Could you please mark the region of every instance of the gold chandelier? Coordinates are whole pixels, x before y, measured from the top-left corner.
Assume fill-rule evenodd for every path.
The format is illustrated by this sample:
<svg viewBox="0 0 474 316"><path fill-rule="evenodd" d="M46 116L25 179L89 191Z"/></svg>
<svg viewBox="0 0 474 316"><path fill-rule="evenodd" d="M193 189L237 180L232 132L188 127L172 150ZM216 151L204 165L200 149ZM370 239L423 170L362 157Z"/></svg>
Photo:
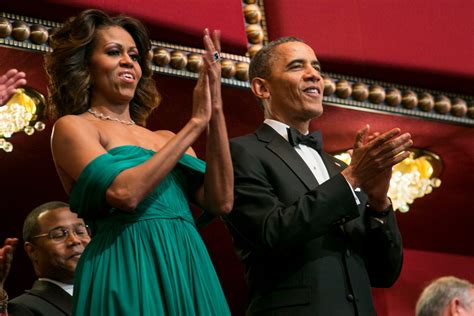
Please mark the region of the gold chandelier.
<svg viewBox="0 0 474 316"><path fill-rule="evenodd" d="M23 131L26 135L33 135L35 131L43 131L45 128L45 124L39 120L45 105L45 101L44 96L35 90L28 88L19 88L4 106L0 106L0 149L2 149L6 152L11 152L13 149L13 145L9 140L13 135L15 133Z"/></svg>
<svg viewBox="0 0 474 316"><path fill-rule="evenodd" d="M411 153L409 157L396 165L392 169L392 175L388 195L392 201L394 210L398 210L404 213L409 211L409 205L413 203L415 199L420 198L432 192L433 188L438 188L441 184L441 180L438 178L442 169L442 165L440 157L428 151L419 149L410 149ZM334 156L348 164L351 158L348 153L342 153Z"/></svg>

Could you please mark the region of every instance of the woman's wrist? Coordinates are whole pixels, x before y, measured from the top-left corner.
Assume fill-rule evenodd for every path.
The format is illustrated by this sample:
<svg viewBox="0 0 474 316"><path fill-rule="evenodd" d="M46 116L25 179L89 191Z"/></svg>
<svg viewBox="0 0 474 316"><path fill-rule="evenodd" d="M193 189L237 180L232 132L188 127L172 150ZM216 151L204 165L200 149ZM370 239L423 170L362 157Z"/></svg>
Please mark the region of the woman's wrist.
<svg viewBox="0 0 474 316"><path fill-rule="evenodd" d="M212 105L212 111L211 120L216 117L222 116L223 118L224 114L223 107L222 108L222 103L219 104L217 103Z"/></svg>
<svg viewBox="0 0 474 316"><path fill-rule="evenodd" d="M195 117L193 117L189 120L188 124L193 130L196 129L200 132L207 127L208 123L209 122L204 119L199 118Z"/></svg>

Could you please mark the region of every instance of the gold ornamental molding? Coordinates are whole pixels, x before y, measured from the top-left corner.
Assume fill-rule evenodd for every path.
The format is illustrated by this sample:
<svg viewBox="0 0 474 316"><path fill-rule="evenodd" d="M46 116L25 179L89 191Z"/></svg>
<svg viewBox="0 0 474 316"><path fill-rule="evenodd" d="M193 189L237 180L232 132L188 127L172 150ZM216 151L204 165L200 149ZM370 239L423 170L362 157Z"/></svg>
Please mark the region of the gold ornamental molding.
<svg viewBox="0 0 474 316"><path fill-rule="evenodd" d="M323 73L325 79L324 98L324 104L360 110L393 114L432 120L447 123L474 126L474 96L463 95L402 85L332 73ZM222 83L229 86L241 88L249 88L248 77L249 56L253 56L268 40L266 29L266 23L262 0L243 0L242 8L246 26L246 33L249 41L247 56L226 53L222 52ZM15 48L34 52L43 53L50 51L48 43L49 35L60 23L0 12L0 46ZM152 40L152 48L150 52L151 66L154 72L162 74L194 79L198 77L199 68L203 61L201 55L205 50Z"/></svg>
<svg viewBox="0 0 474 316"><path fill-rule="evenodd" d="M432 120L455 124L474 126L474 97L470 96L427 89L410 86L389 83L380 81L330 73L324 73L324 104L352 108L372 112L380 112Z"/></svg>
<svg viewBox="0 0 474 316"><path fill-rule="evenodd" d="M267 25L266 20L263 0L242 0L242 8L244 17L245 27L246 34L248 43L247 46L247 56L252 57L265 45L269 42L268 38Z"/></svg>

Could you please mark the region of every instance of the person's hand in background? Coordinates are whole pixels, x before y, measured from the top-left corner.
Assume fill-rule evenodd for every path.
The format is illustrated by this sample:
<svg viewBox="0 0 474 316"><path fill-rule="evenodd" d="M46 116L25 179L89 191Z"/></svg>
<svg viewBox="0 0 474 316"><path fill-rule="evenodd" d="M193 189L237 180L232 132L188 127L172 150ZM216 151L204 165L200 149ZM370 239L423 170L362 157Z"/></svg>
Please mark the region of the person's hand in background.
<svg viewBox="0 0 474 316"><path fill-rule="evenodd" d="M17 88L26 85L27 82L25 78L26 76L25 72L20 72L16 69L10 69L4 74L0 76L0 105L2 105L15 93Z"/></svg>

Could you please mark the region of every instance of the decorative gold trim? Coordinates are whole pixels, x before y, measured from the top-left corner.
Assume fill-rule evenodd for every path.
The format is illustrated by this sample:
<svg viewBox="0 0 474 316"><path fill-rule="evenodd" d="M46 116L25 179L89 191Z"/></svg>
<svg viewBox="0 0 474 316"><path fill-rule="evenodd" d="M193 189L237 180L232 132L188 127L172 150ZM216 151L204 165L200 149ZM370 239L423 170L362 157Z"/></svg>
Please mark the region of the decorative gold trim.
<svg viewBox="0 0 474 316"><path fill-rule="evenodd" d="M372 112L388 113L414 117L463 125L474 126L474 98L470 96L427 89L350 76L332 73L324 73L325 82L324 97L324 103L330 105L343 107ZM432 100L431 107L426 107L425 104L428 95ZM371 92L379 92L379 98L371 97ZM365 94L359 91L365 89L367 94L364 99ZM398 99L392 96L398 93ZM459 113L454 112L460 109Z"/></svg>
<svg viewBox="0 0 474 316"><path fill-rule="evenodd" d="M264 34L264 39L263 44L266 45L269 43L268 31L267 26L267 22L264 5L264 0L259 0L258 5L259 5L262 16L262 19L261 24Z"/></svg>
<svg viewBox="0 0 474 316"><path fill-rule="evenodd" d="M264 8L263 0L242 0L242 9L247 39L247 51L246 56L253 57L262 47L268 43L268 35L266 23L266 18Z"/></svg>
<svg viewBox="0 0 474 316"><path fill-rule="evenodd" d="M461 125L474 126L474 97L470 96L426 89L331 73L325 73L324 104L345 107L359 110L402 115ZM0 45L44 53L50 50L47 39L52 28L59 27L59 23L0 12ZM150 55L152 70L158 73L194 79L198 77L198 69L202 61L200 57L204 50L196 48L156 41L152 41L152 48ZM249 88L248 75L249 57L226 53L222 53L222 80L223 84L240 88ZM263 0L245 0L242 5L254 5L258 3L263 13ZM266 31L265 16L261 14L262 30Z"/></svg>
<svg viewBox="0 0 474 316"><path fill-rule="evenodd" d="M13 149L13 144L9 140L15 133L22 132L28 135L33 135L35 131L43 131L45 128L45 124L39 120L43 118L43 116L46 103L44 96L34 89L28 87L18 88L16 92L5 104L0 107L0 149L2 149L6 152L11 152Z"/></svg>

